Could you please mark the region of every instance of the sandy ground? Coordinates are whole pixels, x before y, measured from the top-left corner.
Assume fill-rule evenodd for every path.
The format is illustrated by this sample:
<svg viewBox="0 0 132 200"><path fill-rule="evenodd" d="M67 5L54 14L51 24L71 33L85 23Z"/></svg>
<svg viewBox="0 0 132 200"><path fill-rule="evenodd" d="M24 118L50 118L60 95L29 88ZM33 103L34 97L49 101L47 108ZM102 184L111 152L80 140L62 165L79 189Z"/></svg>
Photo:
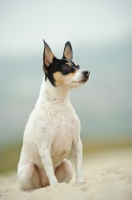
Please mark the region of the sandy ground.
<svg viewBox="0 0 132 200"><path fill-rule="evenodd" d="M120 200L132 200L132 148L128 148L130 149L116 150L103 152L95 154L88 156L84 156L83 168L84 178L85 179L84 183L79 184L75 183L75 177L69 184L63 183L55 186L51 186L46 188L41 188L37 190L30 192L20 192L18 186L16 177L16 173L10 174L6 176L0 176L0 200L8 199L9 200L37 200L42 199L49 200L53 199L56 200L60 199L65 200Z"/></svg>

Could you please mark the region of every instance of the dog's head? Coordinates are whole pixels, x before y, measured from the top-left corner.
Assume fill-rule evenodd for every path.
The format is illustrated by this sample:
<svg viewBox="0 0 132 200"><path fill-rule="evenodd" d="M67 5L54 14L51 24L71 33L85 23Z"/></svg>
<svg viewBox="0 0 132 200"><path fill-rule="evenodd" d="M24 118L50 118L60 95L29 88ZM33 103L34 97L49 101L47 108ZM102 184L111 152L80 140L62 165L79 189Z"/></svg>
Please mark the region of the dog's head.
<svg viewBox="0 0 132 200"><path fill-rule="evenodd" d="M66 85L67 86L70 88L74 88L84 84L85 83L86 83L89 78L90 74L90 72L85 70L81 70L79 65L75 63L72 61L73 55L72 47L70 42L66 42L64 49L63 55L62 59L58 59L55 57L47 43L44 40L44 44L43 63L43 69L45 73L45 80L48 78L52 84L52 85L57 87Z"/></svg>

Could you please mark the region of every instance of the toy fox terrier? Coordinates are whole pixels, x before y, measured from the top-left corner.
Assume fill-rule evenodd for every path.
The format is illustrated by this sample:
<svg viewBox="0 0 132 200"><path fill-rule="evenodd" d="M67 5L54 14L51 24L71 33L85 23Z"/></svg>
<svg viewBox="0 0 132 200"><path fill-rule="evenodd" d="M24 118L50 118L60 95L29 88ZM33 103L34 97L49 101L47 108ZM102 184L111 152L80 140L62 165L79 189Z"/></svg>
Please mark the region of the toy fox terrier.
<svg viewBox="0 0 132 200"><path fill-rule="evenodd" d="M41 87L39 97L35 106L35 107L30 116L25 129L22 149L18 166L18 172L17 176L19 181L20 189L26 191L57 184L60 182L64 182L69 183L73 177L72 165L70 161L66 159L72 147L75 164L76 172L76 182L83 182L82 167L82 143L80 137L80 122L78 117L69 100L69 96L70 90L86 83L90 76L90 72L85 70L81 70L78 64L77 64L72 61L73 55L72 47L70 42L66 42L63 53L62 59L57 59L48 45L44 40L43 67L45 75Z"/></svg>

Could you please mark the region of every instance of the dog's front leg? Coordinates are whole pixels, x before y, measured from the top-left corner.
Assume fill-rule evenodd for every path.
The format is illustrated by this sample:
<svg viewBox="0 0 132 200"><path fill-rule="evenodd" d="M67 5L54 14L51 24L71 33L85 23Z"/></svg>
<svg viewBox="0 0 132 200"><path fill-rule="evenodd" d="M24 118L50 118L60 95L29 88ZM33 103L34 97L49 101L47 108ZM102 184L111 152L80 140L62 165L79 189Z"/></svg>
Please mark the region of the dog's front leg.
<svg viewBox="0 0 132 200"><path fill-rule="evenodd" d="M82 143L80 139L81 138L76 138L73 142L73 153L75 165L76 171L76 180L78 183L83 182L82 167Z"/></svg>
<svg viewBox="0 0 132 200"><path fill-rule="evenodd" d="M58 183L58 181L55 175L53 166L51 157L50 150L48 148L44 147L42 149L41 147L40 154L41 154L41 158L44 168L49 180L50 184L50 185L54 185Z"/></svg>

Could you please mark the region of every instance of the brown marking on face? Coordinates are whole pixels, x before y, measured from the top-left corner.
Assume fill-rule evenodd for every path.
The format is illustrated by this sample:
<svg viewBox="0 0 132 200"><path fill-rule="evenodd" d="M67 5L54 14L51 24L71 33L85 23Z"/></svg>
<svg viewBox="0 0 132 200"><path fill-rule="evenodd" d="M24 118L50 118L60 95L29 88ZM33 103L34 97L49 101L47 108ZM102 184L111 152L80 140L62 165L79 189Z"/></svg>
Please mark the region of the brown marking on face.
<svg viewBox="0 0 132 200"><path fill-rule="evenodd" d="M64 78L61 72L55 72L53 76L55 80L56 86L60 86L63 85L64 81Z"/></svg>
<svg viewBox="0 0 132 200"><path fill-rule="evenodd" d="M57 86L68 85L69 84L71 79L73 78L77 71L72 72L74 73L69 73L68 75L64 75L60 72L55 72L53 76L55 80L55 85Z"/></svg>

